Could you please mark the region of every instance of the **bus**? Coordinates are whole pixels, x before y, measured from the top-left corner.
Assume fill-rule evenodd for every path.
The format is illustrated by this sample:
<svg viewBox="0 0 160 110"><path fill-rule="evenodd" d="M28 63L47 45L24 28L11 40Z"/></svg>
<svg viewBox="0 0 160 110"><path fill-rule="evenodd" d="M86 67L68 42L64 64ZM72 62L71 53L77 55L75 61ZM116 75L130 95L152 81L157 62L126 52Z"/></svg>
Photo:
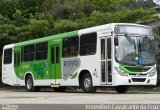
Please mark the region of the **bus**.
<svg viewBox="0 0 160 110"><path fill-rule="evenodd" d="M112 86L119 93L124 93L128 91L129 86L138 85L144 86L146 85L155 86L157 82L157 73L155 59L155 53L154 38L153 33L150 27L142 25L129 23L111 23L107 24L65 33L60 34L22 42L13 44L5 45L3 49L2 62L2 79L3 83L13 86L25 86L28 91L39 91L41 87L46 87L44 86L52 87L56 91L64 91L68 87L76 87L81 88L84 92L88 93L92 93L96 91L97 87L103 87Z"/></svg>

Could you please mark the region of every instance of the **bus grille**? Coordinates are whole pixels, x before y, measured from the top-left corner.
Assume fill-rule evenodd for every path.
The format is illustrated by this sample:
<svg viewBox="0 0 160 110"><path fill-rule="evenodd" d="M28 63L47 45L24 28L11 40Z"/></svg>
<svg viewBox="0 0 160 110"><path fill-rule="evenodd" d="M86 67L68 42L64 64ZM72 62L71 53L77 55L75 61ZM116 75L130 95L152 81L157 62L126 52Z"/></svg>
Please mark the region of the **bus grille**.
<svg viewBox="0 0 160 110"><path fill-rule="evenodd" d="M141 74L135 73L137 74L130 74L128 75L140 76L146 76L148 74Z"/></svg>
<svg viewBox="0 0 160 110"><path fill-rule="evenodd" d="M132 78L132 81L135 82L145 82L146 78Z"/></svg>

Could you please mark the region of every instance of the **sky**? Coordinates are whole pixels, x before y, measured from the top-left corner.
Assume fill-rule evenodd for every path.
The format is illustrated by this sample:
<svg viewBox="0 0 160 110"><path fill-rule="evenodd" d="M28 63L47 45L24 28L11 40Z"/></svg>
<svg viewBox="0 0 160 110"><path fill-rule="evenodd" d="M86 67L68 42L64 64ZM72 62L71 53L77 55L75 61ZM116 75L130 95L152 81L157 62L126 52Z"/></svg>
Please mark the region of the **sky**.
<svg viewBox="0 0 160 110"><path fill-rule="evenodd" d="M153 2L159 5L160 5L160 0L153 0Z"/></svg>

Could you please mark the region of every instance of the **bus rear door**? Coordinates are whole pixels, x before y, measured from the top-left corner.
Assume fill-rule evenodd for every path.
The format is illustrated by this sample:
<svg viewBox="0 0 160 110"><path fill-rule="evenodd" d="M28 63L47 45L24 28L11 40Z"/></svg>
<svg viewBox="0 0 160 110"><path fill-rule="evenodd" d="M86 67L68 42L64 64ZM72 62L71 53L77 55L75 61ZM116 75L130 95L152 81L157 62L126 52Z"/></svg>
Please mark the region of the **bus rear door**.
<svg viewBox="0 0 160 110"><path fill-rule="evenodd" d="M61 47L61 41L57 41L59 40L55 41L52 41L52 43L50 43L50 62L51 60L50 69L50 79L52 80L53 78L53 81L51 81L51 84L60 84L60 79L62 78L61 67L61 50L62 52Z"/></svg>

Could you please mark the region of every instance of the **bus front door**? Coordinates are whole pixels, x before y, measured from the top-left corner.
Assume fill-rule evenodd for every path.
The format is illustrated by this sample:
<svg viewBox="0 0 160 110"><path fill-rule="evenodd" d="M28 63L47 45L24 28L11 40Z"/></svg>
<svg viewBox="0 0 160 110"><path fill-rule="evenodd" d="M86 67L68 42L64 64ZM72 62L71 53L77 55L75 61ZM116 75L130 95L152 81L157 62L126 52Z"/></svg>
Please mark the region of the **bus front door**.
<svg viewBox="0 0 160 110"><path fill-rule="evenodd" d="M112 66L111 54L112 50L111 52L111 36L106 36L108 37L104 37L100 39L101 41L101 84L112 84L112 77L111 64Z"/></svg>
<svg viewBox="0 0 160 110"><path fill-rule="evenodd" d="M60 49L60 45L53 45L50 47L51 51L51 60L50 75L51 79L53 79L53 82L50 83L55 84L59 84L58 78L59 79L61 79L61 63L60 58L61 60L61 56L60 51L61 53Z"/></svg>

